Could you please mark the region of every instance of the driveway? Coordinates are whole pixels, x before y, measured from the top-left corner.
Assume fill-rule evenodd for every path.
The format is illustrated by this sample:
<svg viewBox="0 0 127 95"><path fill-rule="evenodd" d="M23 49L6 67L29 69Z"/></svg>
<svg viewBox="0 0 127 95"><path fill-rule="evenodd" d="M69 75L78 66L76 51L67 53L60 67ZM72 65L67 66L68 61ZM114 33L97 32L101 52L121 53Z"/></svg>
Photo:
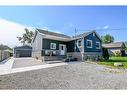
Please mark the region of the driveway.
<svg viewBox="0 0 127 95"><path fill-rule="evenodd" d="M35 59L36 58L27 57L23 57L25 58L15 58L12 68L19 68L31 66L39 65L43 65L44 63Z"/></svg>
<svg viewBox="0 0 127 95"><path fill-rule="evenodd" d="M0 88L3 89L127 89L127 74L126 70L113 69L107 68L103 66L95 64L90 64L82 62L79 63L71 64L55 67L43 69L18 73L13 74L5 75L0 76Z"/></svg>

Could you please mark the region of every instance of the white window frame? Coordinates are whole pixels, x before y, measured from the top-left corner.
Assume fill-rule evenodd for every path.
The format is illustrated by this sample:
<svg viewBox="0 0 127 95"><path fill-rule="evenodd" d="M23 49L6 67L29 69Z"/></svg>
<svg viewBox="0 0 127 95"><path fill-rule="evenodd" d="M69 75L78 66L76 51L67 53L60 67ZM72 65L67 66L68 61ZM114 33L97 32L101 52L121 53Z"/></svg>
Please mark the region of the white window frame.
<svg viewBox="0 0 127 95"><path fill-rule="evenodd" d="M98 43L99 44L99 48L96 46L96 49L99 49L101 48L100 43L100 42L96 42L96 45Z"/></svg>
<svg viewBox="0 0 127 95"><path fill-rule="evenodd" d="M82 47L82 40L80 39L78 40L77 41L77 45L78 47ZM81 41L81 46L79 46L79 41Z"/></svg>
<svg viewBox="0 0 127 95"><path fill-rule="evenodd" d="M86 47L88 48L92 48L93 45L92 40L87 39L86 42ZM87 46L87 42L90 41L91 42L91 46Z"/></svg>
<svg viewBox="0 0 127 95"><path fill-rule="evenodd" d="M50 49L56 49L56 43L50 43ZM53 48L52 46L53 44Z"/></svg>

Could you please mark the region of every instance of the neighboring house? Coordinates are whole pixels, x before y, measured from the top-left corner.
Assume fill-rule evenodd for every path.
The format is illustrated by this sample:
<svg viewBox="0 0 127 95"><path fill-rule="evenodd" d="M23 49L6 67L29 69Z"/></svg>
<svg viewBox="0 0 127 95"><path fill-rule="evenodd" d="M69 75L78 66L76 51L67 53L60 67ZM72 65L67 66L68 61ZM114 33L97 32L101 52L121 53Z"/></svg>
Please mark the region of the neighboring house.
<svg viewBox="0 0 127 95"><path fill-rule="evenodd" d="M125 42L113 42L115 43L104 44L101 46L108 49L109 54L113 54L112 53L114 54L117 50L118 51L121 53L121 56L125 56L126 55L125 51L125 47L126 47L124 43Z"/></svg>
<svg viewBox="0 0 127 95"><path fill-rule="evenodd" d="M13 52L13 57L31 57L32 55L32 47L27 45L22 45L24 46L14 47Z"/></svg>
<svg viewBox="0 0 127 95"><path fill-rule="evenodd" d="M12 51L10 50L0 50L0 62L12 56Z"/></svg>
<svg viewBox="0 0 127 95"><path fill-rule="evenodd" d="M78 58L78 60L82 60L82 61L89 57L96 58L101 58L102 56L102 51L101 44L102 44L101 40L99 36L95 31L84 33L80 35L74 36L76 37L71 37L66 35L52 32L46 31L47 30L36 29L34 37L32 41L32 45L33 49L32 53L32 57L41 59L46 60L51 60L56 58L57 59L62 58L60 59L67 57Z"/></svg>

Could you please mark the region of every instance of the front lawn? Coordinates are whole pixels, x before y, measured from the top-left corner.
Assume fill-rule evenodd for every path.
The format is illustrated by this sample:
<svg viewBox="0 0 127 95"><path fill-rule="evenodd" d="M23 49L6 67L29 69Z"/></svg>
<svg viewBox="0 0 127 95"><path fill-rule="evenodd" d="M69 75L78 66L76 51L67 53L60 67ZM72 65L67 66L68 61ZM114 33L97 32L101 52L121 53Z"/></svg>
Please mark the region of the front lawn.
<svg viewBox="0 0 127 95"><path fill-rule="evenodd" d="M109 60L105 60L105 61L98 62L98 64L110 66L115 67L114 64L116 62L123 63L121 64L125 65L120 68L127 68L127 57L110 57Z"/></svg>

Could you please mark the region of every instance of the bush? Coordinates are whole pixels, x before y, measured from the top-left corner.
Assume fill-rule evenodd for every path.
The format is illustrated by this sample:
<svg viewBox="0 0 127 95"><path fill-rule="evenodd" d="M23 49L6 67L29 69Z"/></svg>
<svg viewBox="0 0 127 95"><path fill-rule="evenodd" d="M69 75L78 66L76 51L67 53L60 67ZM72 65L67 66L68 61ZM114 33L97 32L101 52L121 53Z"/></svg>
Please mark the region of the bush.
<svg viewBox="0 0 127 95"><path fill-rule="evenodd" d="M115 57L115 54L114 53L110 53L109 56L111 57Z"/></svg>
<svg viewBox="0 0 127 95"><path fill-rule="evenodd" d="M103 56L104 59L107 60L109 59L109 56L108 49L104 48L102 48Z"/></svg>
<svg viewBox="0 0 127 95"><path fill-rule="evenodd" d="M121 56L121 52L119 51L115 51L114 54L116 57L120 57Z"/></svg>

